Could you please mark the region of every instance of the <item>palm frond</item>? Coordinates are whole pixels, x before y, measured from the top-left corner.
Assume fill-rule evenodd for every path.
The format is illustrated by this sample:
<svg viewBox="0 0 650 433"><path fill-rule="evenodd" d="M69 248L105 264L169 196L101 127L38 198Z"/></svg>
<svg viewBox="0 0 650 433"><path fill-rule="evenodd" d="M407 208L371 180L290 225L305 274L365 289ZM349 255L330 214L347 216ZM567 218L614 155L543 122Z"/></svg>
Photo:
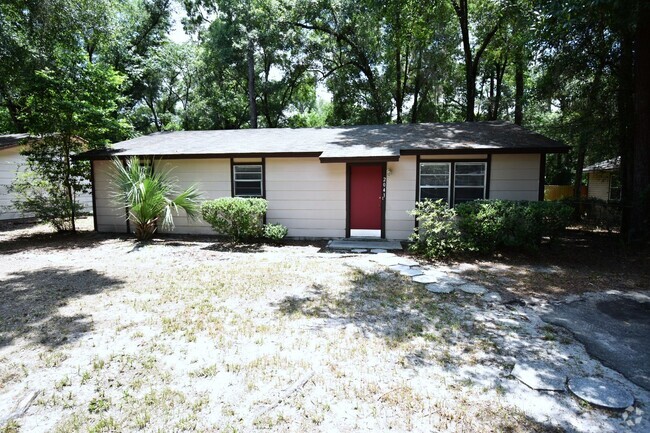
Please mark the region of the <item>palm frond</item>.
<svg viewBox="0 0 650 433"><path fill-rule="evenodd" d="M184 210L190 219L197 219L200 214L199 200L201 195L194 185L177 194L175 185L177 180L170 175L170 170L155 171L152 166L142 165L137 157L132 157L124 163L118 159L114 159L114 172L112 176L113 192L113 199L122 207L128 209L129 218L137 227L136 233L152 235L158 223L163 229L173 229L173 213L178 214L180 208Z"/></svg>

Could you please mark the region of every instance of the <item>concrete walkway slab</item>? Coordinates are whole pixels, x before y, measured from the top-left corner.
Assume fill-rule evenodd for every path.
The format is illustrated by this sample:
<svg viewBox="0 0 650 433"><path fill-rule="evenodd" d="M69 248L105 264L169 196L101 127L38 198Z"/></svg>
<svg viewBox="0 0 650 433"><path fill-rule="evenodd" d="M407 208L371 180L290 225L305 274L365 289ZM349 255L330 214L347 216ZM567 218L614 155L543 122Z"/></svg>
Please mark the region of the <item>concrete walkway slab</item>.
<svg viewBox="0 0 650 433"><path fill-rule="evenodd" d="M353 249L365 249L369 250L373 249L394 250L402 250L402 246L400 242L396 241L391 241L379 239L374 240L368 239L338 239L336 240L332 240L328 243L327 248L332 249L352 250Z"/></svg>
<svg viewBox="0 0 650 433"><path fill-rule="evenodd" d="M571 392L579 398L593 405L608 409L619 410L626 409L634 404L634 397L630 392L619 384L612 383L599 378L589 377L579 377L577 378L571 378L568 383L568 387Z"/></svg>
<svg viewBox="0 0 650 433"><path fill-rule="evenodd" d="M535 390L550 391L565 391L566 374L562 373L551 366L541 362L533 361L519 361L514 367L510 374L526 385Z"/></svg>

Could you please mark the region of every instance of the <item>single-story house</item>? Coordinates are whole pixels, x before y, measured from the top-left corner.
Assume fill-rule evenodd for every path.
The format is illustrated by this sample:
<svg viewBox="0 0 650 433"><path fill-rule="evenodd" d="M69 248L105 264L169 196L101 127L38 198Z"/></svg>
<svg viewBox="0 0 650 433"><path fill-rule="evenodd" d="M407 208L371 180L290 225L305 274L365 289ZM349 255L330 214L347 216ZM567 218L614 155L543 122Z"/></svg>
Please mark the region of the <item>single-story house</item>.
<svg viewBox="0 0 650 433"><path fill-rule="evenodd" d="M584 168L583 172L587 173L588 185L588 197L608 201L621 201L621 184L619 171L620 165L620 157L616 157L608 160L602 161Z"/></svg>
<svg viewBox="0 0 650 433"><path fill-rule="evenodd" d="M0 220L14 220L33 217L33 215L23 214L12 205L16 195L8 193L8 188L13 182L19 172L24 169L26 164L25 157L20 154L23 147L29 145L29 134L25 133L0 135ZM79 202L84 206L84 210L88 211L92 202L90 194L85 193L80 195Z"/></svg>
<svg viewBox="0 0 650 433"><path fill-rule="evenodd" d="M543 199L545 157L547 153L565 152L569 149L560 143L507 122L478 122L287 129L262 129L162 132L117 143L111 149L94 150L79 156L92 161L95 229L101 232L126 232L130 230L124 210L111 200L111 159L137 156L153 162L154 170L170 168L182 188L195 183L206 199L236 196L268 199L267 221L284 225L289 228L288 236L299 238L339 238L359 236L402 240L408 238L415 225L414 218L408 214L417 201L428 198L445 200L452 205L468 200L490 198L534 201ZM192 222L183 215L176 219L175 233L210 234L212 229L204 222Z"/></svg>

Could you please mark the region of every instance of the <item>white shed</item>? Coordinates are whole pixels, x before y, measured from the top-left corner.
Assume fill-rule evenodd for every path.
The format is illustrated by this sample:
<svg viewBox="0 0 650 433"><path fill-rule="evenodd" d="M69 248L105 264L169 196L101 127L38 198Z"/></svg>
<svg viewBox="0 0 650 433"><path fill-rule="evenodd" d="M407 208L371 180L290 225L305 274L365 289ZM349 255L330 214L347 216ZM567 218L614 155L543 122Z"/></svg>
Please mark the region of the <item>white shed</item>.
<svg viewBox="0 0 650 433"><path fill-rule="evenodd" d="M8 188L12 183L19 171L25 168L25 159L20 153L25 144L22 143L29 137L29 134L23 133L21 134L10 134L0 135L0 220L10 220L34 217L31 215L25 215L15 209L12 203L15 197L8 192ZM92 209L92 198L90 193L80 195L79 201L83 204L86 211L90 212Z"/></svg>

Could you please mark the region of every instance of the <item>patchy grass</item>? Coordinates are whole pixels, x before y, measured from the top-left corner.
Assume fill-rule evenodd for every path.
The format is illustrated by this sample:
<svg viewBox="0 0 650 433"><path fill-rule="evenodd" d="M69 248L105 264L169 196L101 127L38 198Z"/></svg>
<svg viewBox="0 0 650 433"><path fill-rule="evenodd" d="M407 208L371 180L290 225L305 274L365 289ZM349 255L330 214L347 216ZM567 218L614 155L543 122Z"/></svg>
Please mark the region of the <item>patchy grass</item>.
<svg viewBox="0 0 650 433"><path fill-rule="evenodd" d="M254 431L261 430L312 431L444 431L557 432L561 429L533 419L508 399L513 387L501 379L510 367L495 336L499 332L520 340L526 338L510 320L490 327L476 315L486 309L478 297L459 295L434 296L418 285L356 255L321 253L321 245L261 246L240 250L198 239L166 239L138 245L133 240L88 233L70 237L58 236L36 227L0 232L0 253L3 257L0 341L0 391L19 394L24 387L38 387L41 393L25 417L5 424L0 432L29 431L83 432L128 431ZM529 340L554 345L555 332L542 329ZM305 384L295 382L311 372Z"/></svg>

